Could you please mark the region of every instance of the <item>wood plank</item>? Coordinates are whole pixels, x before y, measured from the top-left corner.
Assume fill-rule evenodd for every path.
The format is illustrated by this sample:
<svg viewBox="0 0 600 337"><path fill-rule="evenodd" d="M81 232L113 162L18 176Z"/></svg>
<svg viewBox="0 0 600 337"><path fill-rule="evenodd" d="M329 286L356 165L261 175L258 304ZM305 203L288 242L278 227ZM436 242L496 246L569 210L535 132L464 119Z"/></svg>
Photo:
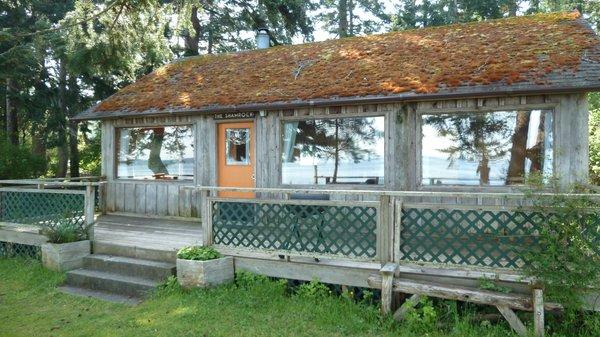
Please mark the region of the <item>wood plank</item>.
<svg viewBox="0 0 600 337"><path fill-rule="evenodd" d="M157 209L156 213L160 216L165 216L169 214L168 207L168 185L164 184L160 184L156 186L157 188Z"/></svg>
<svg viewBox="0 0 600 337"><path fill-rule="evenodd" d="M146 185L142 184L134 184L135 192L135 212L140 214L144 214L146 211Z"/></svg>
<svg viewBox="0 0 600 337"><path fill-rule="evenodd" d="M136 201L135 188L135 184L131 183L126 183L128 184L124 184L124 211L128 212L135 213L136 209Z"/></svg>
<svg viewBox="0 0 600 337"><path fill-rule="evenodd" d="M0 229L0 241L16 243L23 244L27 245L40 246L44 243L47 242L47 238L43 235L29 232L22 232L11 229L5 229L4 227Z"/></svg>
<svg viewBox="0 0 600 337"><path fill-rule="evenodd" d="M168 214L172 216L178 216L180 215L179 210L179 186L175 185L169 184L167 188L168 193L167 200L167 204Z"/></svg>
<svg viewBox="0 0 600 337"><path fill-rule="evenodd" d="M421 296L422 295L417 294L413 294L411 297L406 300L394 314L393 316L394 320L398 321L399 322L403 321L407 313L412 309L420 302Z"/></svg>
<svg viewBox="0 0 600 337"><path fill-rule="evenodd" d="M500 305L496 307L499 311L508 322L511 327L519 336L524 337L530 336L529 335L525 326L516 314L509 307Z"/></svg>
<svg viewBox="0 0 600 337"><path fill-rule="evenodd" d="M536 337L543 337L545 333L544 312L544 306L543 291L540 289L533 289L533 304L534 326L534 333Z"/></svg>
<svg viewBox="0 0 600 337"><path fill-rule="evenodd" d="M146 185L146 193L145 197L146 201L145 214L149 215L153 215L157 214L157 185L155 184L148 184L150 185Z"/></svg>
<svg viewBox="0 0 600 337"><path fill-rule="evenodd" d="M481 290L474 288L455 286L449 286L431 282L418 282L406 279L395 279L393 283L393 290L411 294L417 294L453 300L498 306L499 305L506 306L513 309L528 311L533 311L533 305L531 297L513 294L505 294ZM381 288L382 281L381 276L376 274L369 277L368 282L374 288ZM555 303L544 303L545 310L552 311L562 311L562 306Z"/></svg>
<svg viewBox="0 0 600 337"><path fill-rule="evenodd" d="M375 270L327 265L321 265L317 263L302 263L286 262L284 259L279 261L240 257L235 257L234 261L236 270L242 270L266 276L309 281L316 279L324 283L337 284L343 284L351 286L371 288L367 282L368 275Z"/></svg>

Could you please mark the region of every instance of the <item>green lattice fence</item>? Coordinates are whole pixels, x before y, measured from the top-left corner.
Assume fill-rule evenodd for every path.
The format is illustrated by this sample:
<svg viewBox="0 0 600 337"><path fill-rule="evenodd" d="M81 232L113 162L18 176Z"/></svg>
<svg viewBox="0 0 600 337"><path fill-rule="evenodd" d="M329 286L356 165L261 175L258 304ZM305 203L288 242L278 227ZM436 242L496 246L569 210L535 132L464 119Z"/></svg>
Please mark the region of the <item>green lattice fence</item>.
<svg viewBox="0 0 600 337"><path fill-rule="evenodd" d="M524 253L529 250L541 249L538 244L538 237L539 229L554 215L535 212L495 210L427 208L408 207L403 209L400 251L402 260L450 264L469 265L502 268L520 268L524 266ZM600 223L600 218L595 214L591 214L584 220ZM600 233L589 233L598 245L600 255Z"/></svg>
<svg viewBox="0 0 600 337"><path fill-rule="evenodd" d="M270 201L252 201L244 202L215 200L211 202L212 212L213 240L215 244L229 247L276 251L287 251L340 256L357 259L375 259L376 255L377 206L373 203L364 203L352 205L336 205L325 203L298 203Z"/></svg>
<svg viewBox="0 0 600 337"><path fill-rule="evenodd" d="M48 190L43 191L27 189L20 190L16 189L0 189L0 221L26 224L52 226L61 221L66 221L78 225L83 228L85 224L84 207L85 203L84 198L84 191Z"/></svg>
<svg viewBox="0 0 600 337"><path fill-rule="evenodd" d="M41 259L41 250L40 246L21 244L17 243L0 241L0 258L12 258L19 257L17 258Z"/></svg>

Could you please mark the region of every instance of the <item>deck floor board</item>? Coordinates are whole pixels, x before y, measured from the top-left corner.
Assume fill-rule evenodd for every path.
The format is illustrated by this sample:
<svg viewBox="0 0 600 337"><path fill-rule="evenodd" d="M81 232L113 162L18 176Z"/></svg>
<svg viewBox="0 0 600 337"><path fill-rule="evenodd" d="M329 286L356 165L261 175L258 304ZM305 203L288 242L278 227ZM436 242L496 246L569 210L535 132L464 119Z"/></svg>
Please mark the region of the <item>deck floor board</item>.
<svg viewBox="0 0 600 337"><path fill-rule="evenodd" d="M189 245L198 245L202 244L202 228L199 222L179 220L117 215L102 215L97 219L93 229L94 241L98 242L124 246L132 246L146 249L163 250L167 250L171 251Z"/></svg>

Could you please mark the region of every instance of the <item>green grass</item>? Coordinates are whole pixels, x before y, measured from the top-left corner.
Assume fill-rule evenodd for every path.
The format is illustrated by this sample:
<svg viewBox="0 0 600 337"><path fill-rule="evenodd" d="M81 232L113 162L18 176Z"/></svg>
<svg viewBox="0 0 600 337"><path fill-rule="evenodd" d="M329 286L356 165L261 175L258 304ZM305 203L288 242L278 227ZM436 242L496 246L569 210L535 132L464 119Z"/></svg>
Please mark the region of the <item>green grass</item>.
<svg viewBox="0 0 600 337"><path fill-rule="evenodd" d="M434 337L483 336L496 337L513 336L506 323L469 323L468 314L476 307L458 308L455 302L440 301L435 303L429 301L411 316L408 322L400 324L394 322L388 317L381 317L374 305L357 303L343 297L328 295L321 287L309 284L300 290L291 290L284 281L273 281L265 278L242 275L237 285L233 284L210 290L182 291L173 280L148 299L138 306L121 305L59 293L55 288L65 279L63 274L44 270L38 262L9 259L0 259L0 336L430 336ZM580 336L600 336L600 320L597 315L588 317L584 322L584 328L578 325ZM555 336L573 336L574 329L559 326Z"/></svg>

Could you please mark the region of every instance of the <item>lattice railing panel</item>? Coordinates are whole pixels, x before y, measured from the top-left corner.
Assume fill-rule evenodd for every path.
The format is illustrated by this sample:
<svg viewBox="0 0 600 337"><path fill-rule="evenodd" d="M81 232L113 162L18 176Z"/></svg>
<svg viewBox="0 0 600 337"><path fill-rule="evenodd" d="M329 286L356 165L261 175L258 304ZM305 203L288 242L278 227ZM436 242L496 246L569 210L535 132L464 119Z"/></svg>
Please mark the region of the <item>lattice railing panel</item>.
<svg viewBox="0 0 600 337"><path fill-rule="evenodd" d="M239 248L247 248L264 250L289 251L343 256L351 258L374 259L376 254L377 207L366 206L297 205L293 204L264 202L248 202L212 201L212 210L213 240L215 244Z"/></svg>
<svg viewBox="0 0 600 337"><path fill-rule="evenodd" d="M524 265L523 254L525 250L537 246L539 226L544 223L544 216L540 213L533 212L449 209L407 208L403 210L400 252L403 260L507 268L519 268Z"/></svg>
<svg viewBox="0 0 600 337"><path fill-rule="evenodd" d="M39 246L0 241L0 258L13 258L17 257L20 258L41 259L41 250Z"/></svg>
<svg viewBox="0 0 600 337"><path fill-rule="evenodd" d="M77 225L83 228L85 224L84 207L84 194L78 193L57 193L22 191L0 191L0 221L38 225L52 226L59 222L64 221Z"/></svg>

